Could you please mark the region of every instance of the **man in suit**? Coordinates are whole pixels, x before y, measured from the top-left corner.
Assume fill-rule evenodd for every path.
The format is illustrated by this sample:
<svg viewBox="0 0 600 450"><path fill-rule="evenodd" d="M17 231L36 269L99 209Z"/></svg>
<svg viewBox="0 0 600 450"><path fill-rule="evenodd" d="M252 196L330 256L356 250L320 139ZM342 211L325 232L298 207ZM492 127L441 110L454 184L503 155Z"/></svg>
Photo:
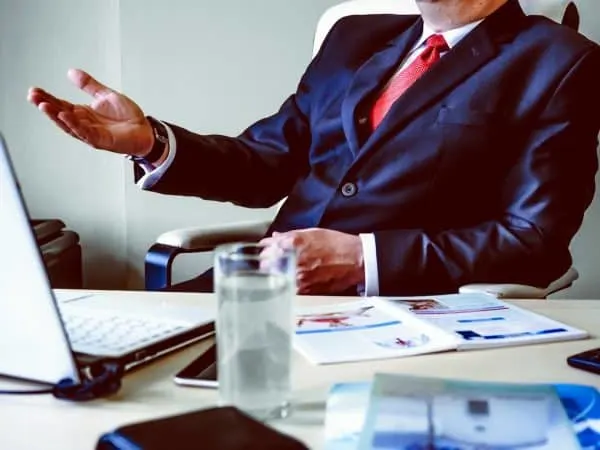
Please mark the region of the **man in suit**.
<svg viewBox="0 0 600 450"><path fill-rule="evenodd" d="M569 245L593 196L600 114L593 113L600 103L600 48L574 31L543 18L525 16L517 0L418 0L421 16L372 15L344 17L334 27L300 81L297 89L274 115L256 123L236 138L214 135L198 135L177 126L146 117L136 104L81 71L70 71L72 82L95 98L90 106L74 105L33 87L28 98L65 131L94 147L132 156L144 173L138 182L144 188L167 194L190 195L252 207L267 207L288 196L264 241L295 245L298 252L298 288L300 293L361 293L387 295L453 292L462 284L478 282L513 282L545 286L570 267ZM207 275L180 288L206 291Z"/></svg>

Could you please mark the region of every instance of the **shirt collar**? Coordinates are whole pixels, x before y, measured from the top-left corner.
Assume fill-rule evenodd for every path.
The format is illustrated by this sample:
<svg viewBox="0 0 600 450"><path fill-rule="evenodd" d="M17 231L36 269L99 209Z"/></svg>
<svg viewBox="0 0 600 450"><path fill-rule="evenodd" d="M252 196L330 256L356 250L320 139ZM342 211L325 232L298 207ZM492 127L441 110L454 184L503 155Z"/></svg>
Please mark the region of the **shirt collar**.
<svg viewBox="0 0 600 450"><path fill-rule="evenodd" d="M420 47L424 45L425 41L431 36L435 34L441 34L446 41L450 49L457 45L461 39L462 39L471 31L484 20L482 19L454 29L448 30L444 32L438 33L431 28L425 23L423 25L423 31L421 37L417 42L415 46L415 49Z"/></svg>

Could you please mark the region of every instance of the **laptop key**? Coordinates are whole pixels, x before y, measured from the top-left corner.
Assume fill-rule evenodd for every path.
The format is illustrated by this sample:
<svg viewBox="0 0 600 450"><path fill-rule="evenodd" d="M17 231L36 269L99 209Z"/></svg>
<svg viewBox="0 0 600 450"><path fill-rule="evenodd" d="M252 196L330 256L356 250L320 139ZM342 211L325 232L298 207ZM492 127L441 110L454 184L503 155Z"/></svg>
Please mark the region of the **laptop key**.
<svg viewBox="0 0 600 450"><path fill-rule="evenodd" d="M62 314L69 339L75 351L95 355L117 355L133 350L169 335L174 335L186 328L180 322L150 318L146 319L134 318L98 313L91 315L82 315L72 311L63 310Z"/></svg>

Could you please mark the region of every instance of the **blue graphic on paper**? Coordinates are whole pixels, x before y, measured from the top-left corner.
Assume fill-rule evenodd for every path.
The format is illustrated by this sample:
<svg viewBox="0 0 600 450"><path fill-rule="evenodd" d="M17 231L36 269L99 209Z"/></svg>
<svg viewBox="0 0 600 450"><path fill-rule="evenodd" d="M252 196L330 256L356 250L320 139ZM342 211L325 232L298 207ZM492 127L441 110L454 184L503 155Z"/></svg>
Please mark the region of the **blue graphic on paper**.
<svg viewBox="0 0 600 450"><path fill-rule="evenodd" d="M600 393L596 388L589 386L573 384L556 384L555 387L563 405L572 423L581 446L582 450L600 450Z"/></svg>

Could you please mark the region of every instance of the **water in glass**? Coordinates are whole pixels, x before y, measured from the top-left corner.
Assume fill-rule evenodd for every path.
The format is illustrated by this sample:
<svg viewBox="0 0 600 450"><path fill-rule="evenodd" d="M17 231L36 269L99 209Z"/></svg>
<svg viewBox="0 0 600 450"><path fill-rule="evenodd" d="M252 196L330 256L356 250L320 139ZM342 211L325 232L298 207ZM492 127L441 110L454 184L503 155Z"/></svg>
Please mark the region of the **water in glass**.
<svg viewBox="0 0 600 450"><path fill-rule="evenodd" d="M281 418L288 415L290 387L293 320L292 311L292 302L295 291L293 279L287 274L280 274L253 272L240 272L221 277L216 287L219 304L219 314L217 326L218 350L219 394L222 404L231 404L259 419Z"/></svg>

